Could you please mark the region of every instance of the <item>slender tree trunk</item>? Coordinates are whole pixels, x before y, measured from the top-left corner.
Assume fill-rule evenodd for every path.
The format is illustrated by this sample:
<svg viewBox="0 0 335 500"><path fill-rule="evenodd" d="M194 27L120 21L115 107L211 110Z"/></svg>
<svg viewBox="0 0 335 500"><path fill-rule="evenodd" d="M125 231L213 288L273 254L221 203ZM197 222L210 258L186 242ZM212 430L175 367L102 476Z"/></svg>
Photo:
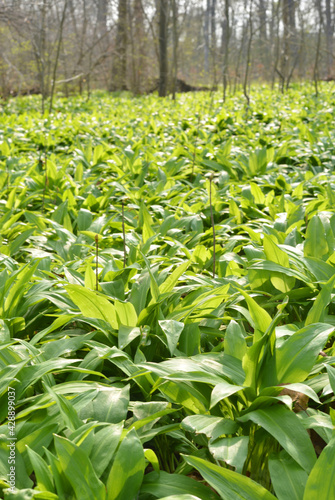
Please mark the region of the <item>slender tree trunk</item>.
<svg viewBox="0 0 335 500"><path fill-rule="evenodd" d="M212 64L213 86L215 87L217 83L216 70L216 52L217 48L216 31L216 0L212 0L211 9L211 48Z"/></svg>
<svg viewBox="0 0 335 500"><path fill-rule="evenodd" d="M168 32L167 30L168 20L169 0L159 0L159 89L158 89L160 97L164 97L167 95L168 63L167 53L168 41Z"/></svg>
<svg viewBox="0 0 335 500"><path fill-rule="evenodd" d="M65 20L67 5L68 0L65 0L64 3L59 29L57 48L54 64L52 79L50 98L49 111L50 114L52 111L54 94L56 82L57 71L59 59L62 40L63 34L63 29Z"/></svg>
<svg viewBox="0 0 335 500"><path fill-rule="evenodd" d="M127 88L126 80L127 62L127 0L118 0L118 20L117 24L116 47L116 55L115 55L112 73L112 80L110 88L112 90L126 90Z"/></svg>
<svg viewBox="0 0 335 500"><path fill-rule="evenodd" d="M177 4L176 0L172 0L172 9L173 31L173 63L172 86L172 92L173 100L175 100L177 78L178 66L178 60L177 56L178 52L178 27L177 25L178 21L178 17Z"/></svg>
<svg viewBox="0 0 335 500"><path fill-rule="evenodd" d="M100 35L104 35L107 30L107 12L108 8L107 4L107 0L98 0L98 1L97 22L99 27L99 33Z"/></svg>
<svg viewBox="0 0 335 500"><path fill-rule="evenodd" d="M296 56L298 51L297 44L296 30L295 15L295 7L294 0L282 0L283 38L283 54L281 66L281 73L284 80L284 85L287 84L290 73L290 66L296 64Z"/></svg>
<svg viewBox="0 0 335 500"><path fill-rule="evenodd" d="M249 107L250 103L249 90L248 92L249 73L251 65L251 49L253 38L253 22L252 18L253 2L254 1L250 0L249 21L248 19L249 29L249 36L247 48L247 53L246 66L244 79L243 88L244 95L247 101L247 107Z"/></svg>
<svg viewBox="0 0 335 500"><path fill-rule="evenodd" d="M321 0L317 0L317 5L319 20L319 28L318 32L317 45L316 49L313 76L316 96L318 96L318 87L319 71L319 67L320 49L321 45L322 23L322 11Z"/></svg>
<svg viewBox="0 0 335 500"><path fill-rule="evenodd" d="M326 0L326 38L327 60L327 77L332 77L333 54L333 37L334 31L333 20L331 0Z"/></svg>
<svg viewBox="0 0 335 500"><path fill-rule="evenodd" d="M42 99L41 106L42 116L45 111L45 100L47 95L46 82L46 74L45 76L46 70L46 18L47 4L47 0L43 0L41 16L41 27L39 49L39 54L38 56L40 68L40 77L41 95Z"/></svg>
<svg viewBox="0 0 335 500"><path fill-rule="evenodd" d="M266 76L268 76L269 56L269 52L267 30L267 17L266 4L265 0L259 0L258 8L259 22L259 30L258 45L260 56L260 60L262 64L263 68L263 74L265 73Z"/></svg>
<svg viewBox="0 0 335 500"><path fill-rule="evenodd" d="M210 7L210 0L207 0L206 11L205 9L204 28L204 66L205 78L207 82L208 80L209 66L209 49L210 45L209 40L209 29Z"/></svg>
<svg viewBox="0 0 335 500"><path fill-rule="evenodd" d="M224 28L223 32L224 36L223 43L224 43L223 62L223 101L225 101L226 97L228 81L229 54L230 29L229 6L229 0L225 0Z"/></svg>

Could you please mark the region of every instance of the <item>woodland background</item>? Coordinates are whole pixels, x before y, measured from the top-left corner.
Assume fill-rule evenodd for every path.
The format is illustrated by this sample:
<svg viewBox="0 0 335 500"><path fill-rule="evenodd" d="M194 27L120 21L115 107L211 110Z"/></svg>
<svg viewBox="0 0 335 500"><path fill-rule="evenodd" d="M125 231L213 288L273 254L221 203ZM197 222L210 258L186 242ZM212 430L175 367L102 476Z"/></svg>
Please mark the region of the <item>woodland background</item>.
<svg viewBox="0 0 335 500"><path fill-rule="evenodd" d="M313 79L316 86L319 79L333 80L335 2L330 0L95 0L4 0L0 2L0 92L3 97L20 94L39 93L45 98L59 91L67 95L76 92L90 91L98 88L112 91L125 90L140 94L157 89L161 96L180 90L179 78L194 86L207 86L211 89L223 84L223 95L242 87L246 93L251 81L278 83L283 92L293 80Z"/></svg>

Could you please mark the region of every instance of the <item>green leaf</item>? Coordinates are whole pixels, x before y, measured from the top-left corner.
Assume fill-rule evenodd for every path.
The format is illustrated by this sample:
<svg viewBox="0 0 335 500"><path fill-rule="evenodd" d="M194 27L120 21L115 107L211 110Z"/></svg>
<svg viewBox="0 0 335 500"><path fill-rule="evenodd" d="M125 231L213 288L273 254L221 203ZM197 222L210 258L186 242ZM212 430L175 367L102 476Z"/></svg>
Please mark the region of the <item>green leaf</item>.
<svg viewBox="0 0 335 500"><path fill-rule="evenodd" d="M153 229L152 228L153 222L151 217L148 211L143 202L141 204L141 214L143 221L143 227L142 232L143 244L145 244L148 239L155 235L155 233Z"/></svg>
<svg viewBox="0 0 335 500"><path fill-rule="evenodd" d="M30 463L27 457L27 451L26 447L29 446L33 449L32 450L38 453L43 454L43 447L48 447L52 439L52 433L57 431L58 425L56 424L50 424L46 425L41 425L40 427L29 433L17 441L16 446L17 450L21 455L25 462L27 471L30 472L29 467Z"/></svg>
<svg viewBox="0 0 335 500"><path fill-rule="evenodd" d="M85 272L85 287L91 290L95 290L96 288L96 276L91 266L91 264L87 264Z"/></svg>
<svg viewBox="0 0 335 500"><path fill-rule="evenodd" d="M85 452L79 447L72 442L65 438L57 435L54 436L56 450L63 472L72 486L78 499L88 500L93 498L97 500L103 500L106 498L105 487L102 482L98 479L91 462Z"/></svg>
<svg viewBox="0 0 335 500"><path fill-rule="evenodd" d="M90 455L90 459L93 466L98 477L101 477L113 457L120 440L123 427L123 422L118 424L111 424L107 426L95 433L94 438L93 446Z"/></svg>
<svg viewBox="0 0 335 500"><path fill-rule="evenodd" d="M140 336L141 336L141 328L137 327L133 327L121 325L119 328L118 339L118 345L120 349L123 349L136 338Z"/></svg>
<svg viewBox="0 0 335 500"><path fill-rule="evenodd" d="M145 449L144 452L146 460L148 460L156 472L160 472L159 461L155 452L151 449Z"/></svg>
<svg viewBox="0 0 335 500"><path fill-rule="evenodd" d="M233 434L237 431L239 426L235 421L228 419L220 417L216 417L211 415L192 415L187 417L183 420L181 424L182 428L189 432L198 433L204 433L207 437L215 439L222 435Z"/></svg>
<svg viewBox="0 0 335 500"><path fill-rule="evenodd" d="M296 462L305 470L309 473L315 464L316 458L314 449L308 434L296 414L284 407L279 405L260 409L248 413L243 416L238 418L239 421L244 422L250 420L263 428L279 442L279 443Z"/></svg>
<svg viewBox="0 0 335 500"><path fill-rule="evenodd" d="M303 500L312 500L331 499L335 498L335 483L334 479L335 475L335 438L334 434L331 440L321 453L317 461L308 478L303 498Z"/></svg>
<svg viewBox="0 0 335 500"><path fill-rule="evenodd" d="M143 479L145 466L145 461L143 448L135 430L130 430L121 443L114 460L107 482L107 500L136 500Z"/></svg>
<svg viewBox="0 0 335 500"><path fill-rule="evenodd" d="M141 488L141 494L149 494L159 499L167 495L177 495L190 494L200 498L203 500L218 500L218 496L201 483L187 476L176 474L170 474L164 471L160 471L160 473L152 472L145 475Z"/></svg>
<svg viewBox="0 0 335 500"><path fill-rule="evenodd" d="M68 285L64 287L68 293L72 301L77 305L84 316L92 318L102 319L111 325L115 329L119 328L116 316L116 312L114 306L104 297L92 291L78 285Z"/></svg>
<svg viewBox="0 0 335 500"><path fill-rule="evenodd" d="M159 500L201 500L200 498L193 495L185 494L178 494L176 495L170 495L167 497L162 498Z"/></svg>
<svg viewBox="0 0 335 500"><path fill-rule="evenodd" d="M334 287L335 281L335 275L333 275L322 288L315 301L313 305L309 311L305 322L305 326L314 323L322 322L324 319L326 313L326 309L331 300L331 295Z"/></svg>
<svg viewBox="0 0 335 500"><path fill-rule="evenodd" d="M159 320L158 322L164 333L166 337L167 342L170 352L171 356L173 356L177 346L181 333L184 328L184 324L180 322L173 320Z"/></svg>
<svg viewBox="0 0 335 500"><path fill-rule="evenodd" d="M10 489L6 489L4 493L4 498L10 500L29 500L33 499L48 500L59 500L59 496L53 493L44 491L40 491L35 489L23 489L11 491Z"/></svg>
<svg viewBox="0 0 335 500"><path fill-rule="evenodd" d="M57 394L51 387L45 386L50 395L55 400L58 407L63 418L64 423L69 429L74 430L80 428L83 424L82 420L79 418L77 413L71 402L67 400L63 395Z"/></svg>
<svg viewBox="0 0 335 500"><path fill-rule="evenodd" d="M244 297L247 303L250 314L253 321L256 329L261 332L265 333L271 323L271 318L269 314L262 307L258 305L256 301L250 297L247 293L240 289L238 290Z"/></svg>
<svg viewBox="0 0 335 500"><path fill-rule="evenodd" d="M34 485L30 478L27 472L24 461L20 454L15 449L16 448L16 441L9 440L7 436L3 434L0 434L0 478L5 479L7 482L8 480L9 467L14 466L15 468L15 475L16 487L17 489L30 488ZM14 459L14 455L13 457L14 450L16 451Z"/></svg>
<svg viewBox="0 0 335 500"><path fill-rule="evenodd" d="M328 374L329 380L331 387L332 390L335 395L335 368L332 366L327 364L326 367Z"/></svg>
<svg viewBox="0 0 335 500"><path fill-rule="evenodd" d="M226 331L224 339L224 352L229 355L241 360L245 354L247 349L246 341L241 328L236 321L232 320L229 324Z"/></svg>
<svg viewBox="0 0 335 500"><path fill-rule="evenodd" d="M304 245L304 257L314 257L320 259L326 254L328 253L328 246L324 227L320 218L318 215L314 215L310 220L307 227L306 233L306 237Z"/></svg>
<svg viewBox="0 0 335 500"><path fill-rule="evenodd" d="M329 336L335 328L323 323L317 323L306 326L291 335L280 347L276 349L276 358L277 384L285 384L303 382L309 374L317 358L319 353L323 348Z"/></svg>
<svg viewBox="0 0 335 500"><path fill-rule="evenodd" d="M250 479L236 472L220 467L200 458L193 456L188 456L182 455L185 461L190 465L198 470L203 477L221 496L221 498L226 499L233 498L231 499L255 500L275 500L275 497L262 486Z"/></svg>
<svg viewBox="0 0 335 500"><path fill-rule="evenodd" d="M223 461L230 465L235 467L236 472L241 474L248 454L249 436L239 436L237 437L227 437L210 441L209 445L209 449L215 459L218 460Z"/></svg>
<svg viewBox="0 0 335 500"><path fill-rule="evenodd" d="M28 446L27 445L27 450L30 461L36 478L37 484L39 490L44 491L55 492L53 478L51 473L46 463L42 457Z"/></svg>
<svg viewBox="0 0 335 500"><path fill-rule="evenodd" d="M109 387L100 388L96 396L81 409L79 414L82 420L92 419L93 421L106 422L116 424L126 419L128 410L129 400L129 385L121 388L111 386Z"/></svg>
<svg viewBox="0 0 335 500"><path fill-rule="evenodd" d="M115 300L115 308L117 321L119 326L122 325L130 327L135 327L137 324L137 316L136 311L133 305L129 302L122 302Z"/></svg>
<svg viewBox="0 0 335 500"><path fill-rule="evenodd" d="M242 386L234 385L230 384L224 381L214 386L211 396L211 402L210 406L211 408L217 404L221 400L226 398L239 391L244 389L244 387Z"/></svg>
<svg viewBox="0 0 335 500"><path fill-rule="evenodd" d="M279 500L302 500L305 487L308 477L308 475L304 469L298 465L296 461L291 458L285 451L279 452L281 453L271 455L268 462L272 485Z"/></svg>

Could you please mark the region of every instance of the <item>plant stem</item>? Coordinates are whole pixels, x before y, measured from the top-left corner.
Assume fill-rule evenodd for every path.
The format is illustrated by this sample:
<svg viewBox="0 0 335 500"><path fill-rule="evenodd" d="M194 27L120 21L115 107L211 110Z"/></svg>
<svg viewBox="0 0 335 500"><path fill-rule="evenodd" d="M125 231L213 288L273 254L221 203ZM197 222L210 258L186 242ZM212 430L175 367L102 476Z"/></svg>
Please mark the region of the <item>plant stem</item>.
<svg viewBox="0 0 335 500"><path fill-rule="evenodd" d="M199 131L200 121L200 113L198 113L198 119L197 130L197 134L194 145L193 155L192 172L192 177L194 176L195 160L196 155L196 151L198 140Z"/></svg>
<svg viewBox="0 0 335 500"><path fill-rule="evenodd" d="M124 257L123 268L127 267L126 266L126 237L125 232L124 215L124 201L122 198L122 222L123 240L123 251Z"/></svg>
<svg viewBox="0 0 335 500"><path fill-rule="evenodd" d="M210 212L211 220L213 235L213 280L215 277L215 267L216 261L215 257L216 249L216 240L215 229L213 213L212 204L212 184L213 176L211 176L210 181Z"/></svg>
<svg viewBox="0 0 335 500"><path fill-rule="evenodd" d="M48 184L47 166L47 154L45 150L44 162L45 172L45 182L43 192L42 207L42 211L44 211L45 197L46 188Z"/></svg>
<svg viewBox="0 0 335 500"><path fill-rule="evenodd" d="M95 235L96 253L96 270L95 268L96 274L96 290L97 292L99 287L98 274L98 252L99 248L98 244L99 240L98 234Z"/></svg>

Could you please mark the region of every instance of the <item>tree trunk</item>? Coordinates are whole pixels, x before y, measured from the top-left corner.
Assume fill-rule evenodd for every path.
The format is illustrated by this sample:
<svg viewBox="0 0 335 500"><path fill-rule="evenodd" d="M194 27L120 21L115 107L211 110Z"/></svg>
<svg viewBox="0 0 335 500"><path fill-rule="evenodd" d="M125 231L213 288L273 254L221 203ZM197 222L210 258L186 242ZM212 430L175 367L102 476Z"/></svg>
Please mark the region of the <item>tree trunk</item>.
<svg viewBox="0 0 335 500"><path fill-rule="evenodd" d="M51 91L50 96L49 112L51 115L53 104L53 100L56 82L57 70L59 61L60 51L63 35L63 30L65 19L67 7L67 4L68 0L64 0L64 4L59 28L59 32L57 46L56 55L55 59L54 64L52 79Z"/></svg>
<svg viewBox="0 0 335 500"><path fill-rule="evenodd" d="M168 18L169 0L159 0L159 87L158 91L160 97L164 97L167 95L168 63L167 55L168 37L167 27L168 23Z"/></svg>
<svg viewBox="0 0 335 500"><path fill-rule="evenodd" d="M178 13L177 9L178 9L177 5L176 0L172 0L172 8L173 30L173 63L172 86L172 94L173 100L175 100L176 88L177 77L178 67L178 60L177 56L178 52L178 25L177 27L178 19Z"/></svg>
<svg viewBox="0 0 335 500"><path fill-rule="evenodd" d="M230 30L229 7L229 0L225 0L225 9L224 20L222 28L223 34L223 39L222 41L224 46L223 55L223 100L225 101L226 97L228 80L229 55L229 50Z"/></svg>
<svg viewBox="0 0 335 500"><path fill-rule="evenodd" d="M116 47L116 52L113 65L112 80L110 90L126 90L127 88L126 78L127 64L127 0L119 0L118 5L118 20L117 24Z"/></svg>
<svg viewBox="0 0 335 500"><path fill-rule="evenodd" d="M212 66L213 80L213 86L216 86L217 82L216 73L216 44L217 46L216 37L216 0L212 0L211 9L211 46Z"/></svg>
<svg viewBox="0 0 335 500"><path fill-rule="evenodd" d="M207 80L207 76L209 72L209 45L210 47L209 40L209 28L210 6L210 0L207 0L207 4L205 12L204 27L204 67L205 77Z"/></svg>
<svg viewBox="0 0 335 500"><path fill-rule="evenodd" d="M287 83L290 73L290 65L296 64L297 48L296 30L295 15L295 5L294 0L282 0L282 16L284 29L283 34L283 55L281 65L281 73L285 83Z"/></svg>
<svg viewBox="0 0 335 500"><path fill-rule="evenodd" d="M332 76L333 54L332 56L333 50L333 37L334 31L332 11L331 0L326 0L326 39L327 61L327 78Z"/></svg>

